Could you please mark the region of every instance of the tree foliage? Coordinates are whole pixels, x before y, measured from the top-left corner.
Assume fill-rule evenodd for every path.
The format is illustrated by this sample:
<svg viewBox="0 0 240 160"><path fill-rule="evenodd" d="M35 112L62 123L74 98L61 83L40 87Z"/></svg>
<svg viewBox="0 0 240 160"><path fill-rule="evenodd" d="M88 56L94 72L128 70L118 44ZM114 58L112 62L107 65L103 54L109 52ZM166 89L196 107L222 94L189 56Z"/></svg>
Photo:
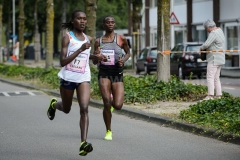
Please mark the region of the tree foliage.
<svg viewBox="0 0 240 160"><path fill-rule="evenodd" d="M123 0L99 0L97 4L97 14L96 29L98 30L102 30L102 22L105 17L109 15L113 16L115 19L116 25L116 29L120 29L127 28L127 20L128 16L127 9L127 1Z"/></svg>
<svg viewBox="0 0 240 160"><path fill-rule="evenodd" d="M127 17L128 19L127 0L102 0L97 2L96 27L95 26L96 31L102 30L102 20L105 16L110 15L114 16L117 25L115 29L126 29L128 24ZM33 39L36 27L34 26L35 22L34 17L34 5L33 0L24 0L25 25L24 36L24 41L28 40L29 42L33 42ZM62 6L63 0L54 0L54 20L53 27L54 37L53 35L54 48L53 52L56 53L60 47L59 48L60 35L62 19ZM47 0L39 0L37 4L38 31L41 37L41 44L44 49L46 45L45 42L45 38L42 33L46 33L47 23L46 24L47 14L46 10L47 4ZM3 5L3 10L2 14L3 18L2 22L4 30L7 36L6 40L8 43L8 36L12 34L12 13L13 15L12 6L12 0L1 0ZM75 10L82 10L86 13L85 5L86 7L85 0L81 0L77 1L73 0L67 0L66 13L66 21L69 21L71 18L71 13ZM15 16L19 18L19 9L18 0L15 0ZM16 29L19 25L19 21L16 21ZM16 34L19 34L17 29Z"/></svg>

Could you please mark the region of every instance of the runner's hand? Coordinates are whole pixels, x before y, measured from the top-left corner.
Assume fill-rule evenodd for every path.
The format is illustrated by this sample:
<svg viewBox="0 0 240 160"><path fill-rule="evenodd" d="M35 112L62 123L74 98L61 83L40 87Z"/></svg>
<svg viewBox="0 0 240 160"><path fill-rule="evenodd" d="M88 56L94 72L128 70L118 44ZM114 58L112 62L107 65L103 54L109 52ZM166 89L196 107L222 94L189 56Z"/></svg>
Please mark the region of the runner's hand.
<svg viewBox="0 0 240 160"><path fill-rule="evenodd" d="M100 48L99 46L95 52L96 57L97 56L98 61L102 61L106 62L107 61L107 57L102 54Z"/></svg>
<svg viewBox="0 0 240 160"><path fill-rule="evenodd" d="M122 67L124 64L123 60L120 56L118 62L119 67Z"/></svg>
<svg viewBox="0 0 240 160"><path fill-rule="evenodd" d="M83 51L90 48L91 46L91 44L87 42L83 44L80 49Z"/></svg>

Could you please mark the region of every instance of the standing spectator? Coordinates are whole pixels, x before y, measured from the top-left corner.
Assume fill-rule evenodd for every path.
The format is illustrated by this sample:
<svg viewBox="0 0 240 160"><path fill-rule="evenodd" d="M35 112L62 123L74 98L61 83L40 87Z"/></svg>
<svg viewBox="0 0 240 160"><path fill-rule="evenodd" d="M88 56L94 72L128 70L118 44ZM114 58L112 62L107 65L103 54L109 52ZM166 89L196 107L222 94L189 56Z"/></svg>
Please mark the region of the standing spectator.
<svg viewBox="0 0 240 160"><path fill-rule="evenodd" d="M98 64L99 71L98 76L98 81L100 90L104 105L103 114L103 118L105 123L106 129L106 134L104 138L106 140L112 140L111 120L112 116L112 112L114 108L118 110L122 109L124 98L123 70L124 64L130 56L130 52L127 40L124 36L116 34L114 31L115 25L115 19L111 16L106 16L103 20L103 26L105 30L105 35L99 38L95 42L94 49L95 49L94 53L98 55L98 54L102 54L107 57L107 61L93 61L94 64ZM126 54L122 53L122 49L124 50ZM111 95L112 92L112 97Z"/></svg>
<svg viewBox="0 0 240 160"><path fill-rule="evenodd" d="M17 41L14 46L13 53L13 54L16 58L16 60L19 60L19 41Z"/></svg>
<svg viewBox="0 0 240 160"><path fill-rule="evenodd" d="M214 97L214 87L216 91L216 98L221 98L222 94L221 84L220 79L220 74L221 68L225 63L225 53L223 52L215 52L211 53L208 53L206 57L208 63L207 66L207 77L208 95L202 100L206 100L213 99ZM225 39L224 34L221 28L217 27L216 26L215 22L209 19L203 23L204 28L209 32L209 35L207 39L204 43L200 48L200 51L207 50L207 51L218 50L224 50L225 43Z"/></svg>

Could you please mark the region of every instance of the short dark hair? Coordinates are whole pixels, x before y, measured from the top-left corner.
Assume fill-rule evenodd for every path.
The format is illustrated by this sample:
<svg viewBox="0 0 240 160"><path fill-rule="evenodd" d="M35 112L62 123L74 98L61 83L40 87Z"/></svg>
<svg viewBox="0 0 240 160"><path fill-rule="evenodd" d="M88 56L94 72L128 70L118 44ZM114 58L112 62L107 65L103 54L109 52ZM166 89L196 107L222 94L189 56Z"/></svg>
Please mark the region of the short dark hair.
<svg viewBox="0 0 240 160"><path fill-rule="evenodd" d="M107 17L106 15L103 19L103 23L107 22L106 21L106 17L107 18L109 17L114 18L113 16L109 15Z"/></svg>

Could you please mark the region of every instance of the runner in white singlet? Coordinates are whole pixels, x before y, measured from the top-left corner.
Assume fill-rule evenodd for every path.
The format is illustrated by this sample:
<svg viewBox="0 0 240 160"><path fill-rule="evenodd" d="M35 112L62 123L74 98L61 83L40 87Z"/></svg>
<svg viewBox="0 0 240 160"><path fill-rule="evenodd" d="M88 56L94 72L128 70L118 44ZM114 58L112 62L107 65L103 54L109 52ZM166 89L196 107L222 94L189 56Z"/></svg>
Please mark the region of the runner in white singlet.
<svg viewBox="0 0 240 160"><path fill-rule="evenodd" d="M88 36L83 33L87 22L86 18L86 14L81 10L77 10L72 13L71 21L67 23L63 23L62 26L63 29L68 29L69 31L62 39L62 45L60 57L60 63L62 68L58 74L58 76L60 79L60 87L61 101L57 102L57 98L52 98L49 106L47 111L48 119L53 120L55 116L56 109L63 112L67 114L69 113L71 109L74 92L76 90L78 102L80 107L80 120L79 125L80 127L81 139L79 151L79 155L84 156L93 150L92 144L86 141L88 132L89 119L88 114L88 106L90 98L90 83L91 77L89 63L89 59L93 59L99 61L105 60L107 58L102 55L92 55L90 54L92 38Z"/></svg>

